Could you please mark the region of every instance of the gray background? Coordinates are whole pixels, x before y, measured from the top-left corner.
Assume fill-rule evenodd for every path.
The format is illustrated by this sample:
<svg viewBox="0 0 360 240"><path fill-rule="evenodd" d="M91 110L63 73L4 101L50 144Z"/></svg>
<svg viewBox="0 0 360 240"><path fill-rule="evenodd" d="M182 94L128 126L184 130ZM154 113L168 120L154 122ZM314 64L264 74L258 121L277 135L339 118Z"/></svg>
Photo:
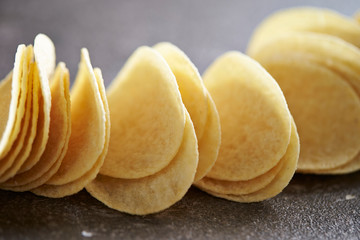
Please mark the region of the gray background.
<svg viewBox="0 0 360 240"><path fill-rule="evenodd" d="M129 216L106 207L84 191L76 195L60 199L49 199L35 196L30 193L14 193L0 190L0 239L73 239L84 238L82 231L90 232L92 239L126 238L139 239L169 239L307 239L311 238L328 239L360 239L360 172L343 176L318 176L297 174L282 194L270 200L259 203L245 204L235 203L212 197L194 188L176 205L161 213L144 217ZM21 43L30 44L38 32L45 33L54 41L57 52L57 60L65 62L70 70L72 80L76 73L82 47L88 48L93 65L101 68L107 85L111 82L130 54L141 45L152 45L162 41L170 41L185 51L202 73L216 57L228 50L239 50L244 52L252 32L264 17L278 9L291 6L306 5L328 7L350 16L360 7L360 1L288 1L282 0L236 1L189 1L120 1L70 0L54 1L0 0L0 75L5 76L12 68L17 45ZM351 195L356 198L346 200L346 195Z"/></svg>

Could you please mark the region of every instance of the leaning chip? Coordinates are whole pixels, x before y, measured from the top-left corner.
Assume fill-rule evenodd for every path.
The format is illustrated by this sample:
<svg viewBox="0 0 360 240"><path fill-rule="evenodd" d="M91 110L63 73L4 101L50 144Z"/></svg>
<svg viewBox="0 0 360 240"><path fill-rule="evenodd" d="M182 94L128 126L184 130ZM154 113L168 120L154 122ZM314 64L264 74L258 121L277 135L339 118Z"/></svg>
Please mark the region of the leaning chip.
<svg viewBox="0 0 360 240"><path fill-rule="evenodd" d="M101 174L116 178L134 179L146 177L156 173L167 166L178 152L183 136L185 121L185 111L177 84L175 78L168 65L158 52L148 47L140 47L133 54L108 89L107 93L112 123L109 150L100 172Z"/></svg>
<svg viewBox="0 0 360 240"><path fill-rule="evenodd" d="M137 215L142 215L154 213L164 210L174 204L182 198L188 190L193 182L197 166L198 159L197 142L193 125L188 114L186 114L186 122L182 142L180 147L176 155L169 165L160 171L150 176L137 179L123 179L106 176L99 174L96 179L86 186L86 190L94 197L109 207L127 213Z"/></svg>
<svg viewBox="0 0 360 240"><path fill-rule="evenodd" d="M33 86L32 79L34 67L33 58L33 49L31 45L26 48L26 56L24 60L22 70L23 74L21 80L21 91L19 103L17 113L17 117L21 115L23 111L24 113L19 128L19 132L15 142L14 143L8 154L1 159L0 178L0 182L4 182L11 177L14 176L21 166L27 156L23 156L24 149L26 149L28 141L27 134L31 117L30 109L32 101L32 90Z"/></svg>
<svg viewBox="0 0 360 240"><path fill-rule="evenodd" d="M6 79L10 78L10 73L2 84L0 90L1 90L1 94L4 98L5 102L1 103L2 110L1 108L2 119L6 121L0 121L1 138L0 141L0 159L3 159L10 150L18 135L20 131L20 127L23 116L25 112L25 105L27 86L27 78L29 63L29 57L28 55L32 52L28 49L32 46L26 47L23 45L19 45L16 53L14 67L11 77L11 85L7 83ZM25 91L25 94L21 94L21 91ZM11 96L8 94L11 93Z"/></svg>
<svg viewBox="0 0 360 240"><path fill-rule="evenodd" d="M291 117L284 97L281 90L275 81L258 63L246 56L238 52L229 52L218 58L208 69L203 76L205 84L214 100L219 113L221 125L221 144L218 157L214 166L207 175L207 177L220 180L235 181L246 181L257 177L265 173L277 165L280 160L285 153L289 143L291 130Z"/></svg>
<svg viewBox="0 0 360 240"><path fill-rule="evenodd" d="M37 163L40 159L45 149L47 141L48 141L50 124L51 95L49 83L49 77L54 70L50 68L54 66L55 57L54 50L54 46L52 42L46 35L42 34L38 34L34 41L34 55L36 67L38 71L37 73L39 77L40 81L40 99L39 101L42 106L39 111L39 115L37 123L37 129L36 136L32 145L30 154L20 168L17 173L21 173L27 171Z"/></svg>
<svg viewBox="0 0 360 240"><path fill-rule="evenodd" d="M199 73L197 69L187 56L178 48L170 43L165 42L155 45L153 48L159 52L164 57L175 76L176 80L178 84L182 99L185 106L189 113L194 126L199 145L199 163L195 178L195 182L204 177L210 170L215 163L220 145L220 124L218 114L210 95L206 89ZM204 132L206 132L205 137Z"/></svg>
<svg viewBox="0 0 360 240"><path fill-rule="evenodd" d="M46 184L32 190L35 194L40 195L57 198L73 194L81 190L91 181L95 178L101 167L108 148L110 125L109 112L107 107L103 82L100 70L93 70L90 61L89 55L87 49L82 49L81 54L81 60L78 74L71 93L71 134L68 147L66 154L58 171Z"/></svg>

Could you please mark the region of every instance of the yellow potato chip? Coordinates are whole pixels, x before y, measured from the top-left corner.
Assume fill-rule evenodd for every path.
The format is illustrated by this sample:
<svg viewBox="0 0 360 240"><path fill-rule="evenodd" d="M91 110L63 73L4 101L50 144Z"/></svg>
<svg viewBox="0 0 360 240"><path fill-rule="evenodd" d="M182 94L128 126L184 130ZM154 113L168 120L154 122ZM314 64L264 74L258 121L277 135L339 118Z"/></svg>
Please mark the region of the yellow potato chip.
<svg viewBox="0 0 360 240"><path fill-rule="evenodd" d="M132 179L139 178L151 175L166 167L175 156L180 146L183 135L185 121L184 108L175 78L168 65L158 52L148 47L140 47L134 52L109 88L107 92L112 124L109 150L100 173L111 177Z"/></svg>
<svg viewBox="0 0 360 240"><path fill-rule="evenodd" d="M153 175L138 179L122 179L109 177L99 174L94 181L87 185L86 190L94 197L109 207L127 213L137 215L143 215L161 211L169 207L174 204L182 198L188 190L193 182L197 166L198 160L197 141L193 125L188 114L186 114L186 121L182 143L175 157L168 166Z"/></svg>
<svg viewBox="0 0 360 240"><path fill-rule="evenodd" d="M105 125L105 136L104 143L102 151L98 157L92 169L79 178L71 182L61 185L44 185L38 188L32 190L33 193L40 195L54 198L58 198L77 193L81 190L97 176L103 163L108 150L108 148L110 137L110 117L108 105L105 92L105 89L102 76L100 69L94 68L94 74L96 79L96 83L98 87L105 113L103 114L103 118ZM81 50L86 53L88 51Z"/></svg>
<svg viewBox="0 0 360 240"><path fill-rule="evenodd" d="M207 111L208 106L206 90L199 73L197 69L187 56L178 48L170 43L163 42L156 44L153 48L161 54L164 58L168 64L172 71L175 76L181 94L182 100L186 108L189 113L194 126L197 138L200 139L202 136L204 131L207 118Z"/></svg>
<svg viewBox="0 0 360 240"><path fill-rule="evenodd" d="M326 35L310 33L293 33L289 34L284 34L267 42L267 45L262 48L259 52L250 56L252 57L261 63L279 58L278 56L284 53L289 53L303 56L310 60L328 68L342 76L354 89L360 97L360 50L354 46L338 38Z"/></svg>
<svg viewBox="0 0 360 240"><path fill-rule="evenodd" d="M6 95L11 91L11 96L10 105L4 104L0 105L5 109L1 109L1 111L6 111L9 113L5 113L6 118L0 122L1 127L0 128L4 130L1 134L0 147L0 159L4 158L10 150L18 135L20 131L21 122L25 112L25 104L27 88L27 76L32 52L30 51L31 46L26 47L23 45L19 45L16 52L15 59L14 68L12 74L12 80L11 87L7 84L2 85L1 91L2 89L1 95ZM21 94L21 92L25 92L25 94Z"/></svg>
<svg viewBox="0 0 360 240"><path fill-rule="evenodd" d="M55 48L53 43L49 37L44 34L39 33L35 38L34 44L35 52L38 56L36 57L38 62L41 62L41 66L43 70L43 74L45 75L47 79L50 79L55 69L56 59Z"/></svg>
<svg viewBox="0 0 360 240"><path fill-rule="evenodd" d="M204 177L211 169L214 165L218 156L220 146L221 142L221 131L219 115L214 102L210 96L210 95L206 89L208 99L207 97L208 103L208 114L204 132L201 138L202 139L198 139L199 161L198 166L195 177L194 182L196 182Z"/></svg>
<svg viewBox="0 0 360 240"><path fill-rule="evenodd" d="M282 88L298 128L302 146L298 168L305 171L326 169L338 167L346 163L355 157L359 153L360 147L360 122L358 118L360 114L360 102L359 98L348 83L335 73L311 61L288 54L281 56L279 52L277 60L268 61L262 61L263 65L278 82Z"/></svg>
<svg viewBox="0 0 360 240"><path fill-rule="evenodd" d="M54 67L54 64L51 59L53 59L54 55L54 46L51 40L44 35L40 34L41 35L37 35L34 41L34 53L35 61L38 71L40 81L40 85L41 95L40 102L42 106L42 109L40 109L38 121L36 137L32 145L32 148L29 156L18 171L17 173L21 173L26 171L33 167L40 159L45 149L49 134L50 120L51 98L51 93L49 83L49 76L52 71L49 67Z"/></svg>
<svg viewBox="0 0 360 240"><path fill-rule="evenodd" d="M194 126L199 145L199 160L198 167L195 178L196 181L204 177L210 170L215 163L217 157L217 153L220 145L220 127L219 118L211 97L208 93L199 74L197 69L187 56L178 48L170 43L164 42L156 45L153 48L159 52L164 57L175 76L176 80L178 84L182 99L185 106L189 113ZM200 138L203 142L200 148ZM203 137L205 130L207 132L205 137Z"/></svg>
<svg viewBox="0 0 360 240"><path fill-rule="evenodd" d="M0 185L1 188L16 191L26 191L39 186L49 180L43 177L41 181L38 179L49 170L54 165L56 161L61 161L65 154L70 135L70 131L69 130L71 127L69 123L70 115L69 117L68 107L70 99L68 90L69 88L69 73L64 63L60 63L57 68L51 85L52 101L52 106L50 114L51 119L50 124L49 139L45 150L38 163L29 170L20 174L18 174Z"/></svg>
<svg viewBox="0 0 360 240"><path fill-rule="evenodd" d="M207 175L207 177L220 180L237 181L244 181L252 179L261 175L268 171L276 165L285 153L290 139L290 129L291 117L284 97L280 88L275 81L258 63L246 56L238 52L229 52L217 59L208 69L205 73L203 79L215 103L219 113L221 126L221 144L218 157L214 166Z"/></svg>
<svg viewBox="0 0 360 240"><path fill-rule="evenodd" d="M103 151L106 138L106 114L100 92L95 75L92 67L87 49L82 49L78 75L77 76L71 92L71 135L67 152L57 173L46 183L50 185L63 185L75 181L91 170L99 158Z"/></svg>
<svg viewBox="0 0 360 240"><path fill-rule="evenodd" d="M0 125L0 132L2 136L4 132L7 125L7 121L5 120L9 118L9 109L12 98L11 97L11 90L13 82L12 83L13 76L12 78L13 75L12 70L5 78L0 81L0 110L1 108L0 115L0 120L1 118Z"/></svg>
<svg viewBox="0 0 360 240"><path fill-rule="evenodd" d="M292 120L292 128L290 142L287 150L284 156L284 160L283 165L280 171L270 183L263 188L255 192L248 194L241 195L229 194L223 194L211 191L206 190L209 194L226 199L233 201L240 202L257 202L265 200L273 197L281 193L284 188L288 185L294 174L296 169L298 157L299 157L300 147L299 137L296 130L296 126Z"/></svg>
<svg viewBox="0 0 360 240"><path fill-rule="evenodd" d="M302 7L300 8L295 8L287 9L276 12L263 21L256 29L250 41L248 52L251 55L260 50L264 44L271 39L287 32L312 32L332 35L340 38L350 43L360 47L360 26L357 22L334 11L326 9L307 7Z"/></svg>

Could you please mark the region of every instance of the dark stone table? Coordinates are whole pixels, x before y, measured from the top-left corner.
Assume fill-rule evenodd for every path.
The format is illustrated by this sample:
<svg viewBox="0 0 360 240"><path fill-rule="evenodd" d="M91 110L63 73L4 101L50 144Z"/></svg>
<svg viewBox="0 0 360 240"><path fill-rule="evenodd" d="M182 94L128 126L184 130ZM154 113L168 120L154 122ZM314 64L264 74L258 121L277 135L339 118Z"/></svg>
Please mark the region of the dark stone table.
<svg viewBox="0 0 360 240"><path fill-rule="evenodd" d="M240 204L212 197L195 188L191 188L185 197L172 207L158 214L141 217L127 215L108 208L84 191L72 196L59 199L49 199L36 196L30 193L15 193L0 190L0 239L200 239L360 239L360 172L342 176L318 176L297 174L283 193L270 200L259 203ZM160 41L169 41L177 45L187 53L201 72L218 56L228 50L236 50L245 51L247 43L255 26L267 15L279 8L300 5L308 5L329 7L351 16L360 6L358 0L346 1L288 1L282 0L234 1L160 1L126 1L64 0L54 1L0 0L0 75L5 76L12 68L17 45L21 43L31 44L37 33L42 32L50 36L56 45L58 61L65 61L70 70L71 78L74 79L80 56L80 47L88 47L93 65L101 68L106 84L110 83L130 54L140 45L152 45Z"/></svg>

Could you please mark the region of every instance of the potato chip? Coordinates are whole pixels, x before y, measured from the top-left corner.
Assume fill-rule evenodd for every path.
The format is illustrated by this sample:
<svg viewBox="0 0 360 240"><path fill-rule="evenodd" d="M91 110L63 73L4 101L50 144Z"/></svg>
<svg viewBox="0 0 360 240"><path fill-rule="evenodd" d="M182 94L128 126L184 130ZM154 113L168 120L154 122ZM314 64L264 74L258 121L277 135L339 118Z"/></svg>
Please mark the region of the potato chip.
<svg viewBox="0 0 360 240"><path fill-rule="evenodd" d="M112 124L111 129L111 138L108 153L100 173L111 177L131 179L140 178L154 174L167 166L176 154L180 146L183 135L185 122L184 108L175 78L168 65L158 52L148 47L140 47L134 52L109 88L107 92Z"/></svg>
<svg viewBox="0 0 360 240"><path fill-rule="evenodd" d="M297 124L302 146L298 168L303 171L316 170L335 168L346 163L355 157L360 152L360 122L358 118L360 114L360 102L359 98L349 84L338 75L332 71L313 62L288 53L281 56L280 52L276 52L278 58L267 61L262 59L261 63L278 82L282 88L288 102L291 111Z"/></svg>
<svg viewBox="0 0 360 240"><path fill-rule="evenodd" d="M198 169L196 173L195 180L196 181L204 177L210 170L215 163L217 157L217 153L220 145L219 118L211 97L208 93L199 74L197 69L187 56L178 48L170 43L163 42L156 45L153 48L159 52L164 57L175 76L176 80L177 81L183 102L191 117L199 144L201 139L203 143L199 149L199 160ZM207 131L207 136L203 137L205 131ZM208 109L209 106L213 109Z"/></svg>
<svg viewBox="0 0 360 240"><path fill-rule="evenodd" d="M50 124L49 139L45 150L38 163L29 170L20 174L18 174L4 183L0 184L0 188L16 191L25 191L39 186L49 180L43 177L41 181L38 179L49 170L54 165L56 161L61 161L66 151L70 135L71 125L70 127L69 104L70 99L69 90L69 73L64 63L60 63L57 68L51 86L52 106L50 114Z"/></svg>
<svg viewBox="0 0 360 240"><path fill-rule="evenodd" d="M207 118L208 103L207 98L206 90L199 73L197 69L187 56L178 48L170 43L163 42L156 44L153 48L161 54L164 58L168 64L175 76L181 94L182 100L186 108L189 113L194 126L197 138L200 139L204 131Z"/></svg>
<svg viewBox="0 0 360 240"><path fill-rule="evenodd" d="M105 113L103 114L103 118L105 125L105 136L104 143L102 151L99 156L92 169L79 178L71 182L67 183L63 185L44 185L38 188L32 190L33 193L40 195L54 198L58 198L77 193L81 190L97 176L103 163L108 150L109 141L110 137L110 117L108 105L105 92L105 89L102 76L100 69L94 68L94 73L96 80L97 87L98 87ZM82 51L84 55L88 55L86 50L84 48Z"/></svg>
<svg viewBox="0 0 360 240"><path fill-rule="evenodd" d="M217 59L207 70L204 75L204 82L213 98L219 113L221 125L221 144L218 157L214 166L207 175L207 177L220 180L237 181L244 181L252 179L261 175L268 171L276 165L285 153L290 139L290 126L291 120L289 111L284 97L280 88L272 77L256 62L248 57L237 52L229 52Z"/></svg>
<svg viewBox="0 0 360 240"><path fill-rule="evenodd" d="M233 201L240 202L257 202L265 200L273 197L281 193L284 188L288 185L294 174L296 169L298 157L299 157L300 147L299 137L296 130L296 126L292 120L292 128L290 142L287 150L284 156L284 160L282 168L273 181L263 188L255 192L248 194L241 195L227 194L222 194L210 191L207 191L209 194L226 199Z"/></svg>
<svg viewBox="0 0 360 240"><path fill-rule="evenodd" d="M306 7L299 8L295 8L287 9L276 12L266 19L258 26L251 39L248 52L251 56L261 49L264 44L271 39L287 32L312 32L332 35L340 38L359 47L360 47L360 26L357 22L334 11L325 9Z"/></svg>
<svg viewBox="0 0 360 240"><path fill-rule="evenodd" d="M27 171L37 163L40 159L45 149L49 134L50 120L51 99L51 95L49 83L49 76L53 70L49 68L54 67L54 63L52 59L54 58L54 46L51 40L44 35L40 34L36 36L34 43L34 53L35 61L38 71L40 82L41 97L40 100L40 107L42 104L42 109L40 109L39 114L36 137L32 144L32 148L29 156L18 171L17 173L21 173Z"/></svg>
<svg viewBox="0 0 360 240"><path fill-rule="evenodd" d="M71 92L71 135L67 152L58 171L47 183L50 185L63 185L75 181L92 169L103 151L106 137L106 114L97 81L91 65L89 55L87 49L82 49L78 75L77 76Z"/></svg>
<svg viewBox="0 0 360 240"><path fill-rule="evenodd" d="M0 142L0 159L4 158L10 150L18 135L20 131L21 122L25 112L25 104L27 88L27 80L28 69L30 62L29 62L31 51L28 49L32 46L26 47L23 45L19 45L16 53L15 58L14 68L12 74L12 78L11 89L9 85L4 83L1 89L2 90L1 95L6 95L11 91L11 95L10 106L6 101L6 105L2 104L0 105L4 108L0 111L6 111L4 118L7 114L7 118L6 121L0 121L2 126L1 125L0 129L4 129L3 130ZM22 90L26 94L21 94Z"/></svg>
<svg viewBox="0 0 360 240"><path fill-rule="evenodd" d="M210 95L206 89L208 97L208 115L206 123L204 132L201 139L198 140L199 160L197 171L195 176L194 183L201 179L211 170L215 163L218 156L220 146L221 142L221 131L219 115L214 102L210 96Z"/></svg>
<svg viewBox="0 0 360 240"><path fill-rule="evenodd" d="M174 204L182 198L188 190L193 182L197 166L198 160L197 141L193 125L188 114L186 114L186 121L182 143L175 157L168 166L153 175L138 179L122 179L109 177L99 174L94 181L87 185L86 190L94 197L109 207L127 213L137 215L143 215L161 211L169 207Z"/></svg>
<svg viewBox="0 0 360 240"><path fill-rule="evenodd" d="M0 81L0 110L1 108L0 115L0 119L2 119L2 121L0 121L0 133L3 134L5 129L7 125L7 121L5 121L9 116L9 109L12 98L11 97L11 90L12 86L13 72L11 71L5 78Z"/></svg>
<svg viewBox="0 0 360 240"><path fill-rule="evenodd" d="M312 33L292 33L290 34L284 34L268 42L261 51L252 55L251 56L260 62L269 61L274 58L278 58L277 56L286 52L303 56L310 60L320 64L343 76L344 80L348 81L360 97L360 50L354 46L338 38L327 35L316 34Z"/></svg>

